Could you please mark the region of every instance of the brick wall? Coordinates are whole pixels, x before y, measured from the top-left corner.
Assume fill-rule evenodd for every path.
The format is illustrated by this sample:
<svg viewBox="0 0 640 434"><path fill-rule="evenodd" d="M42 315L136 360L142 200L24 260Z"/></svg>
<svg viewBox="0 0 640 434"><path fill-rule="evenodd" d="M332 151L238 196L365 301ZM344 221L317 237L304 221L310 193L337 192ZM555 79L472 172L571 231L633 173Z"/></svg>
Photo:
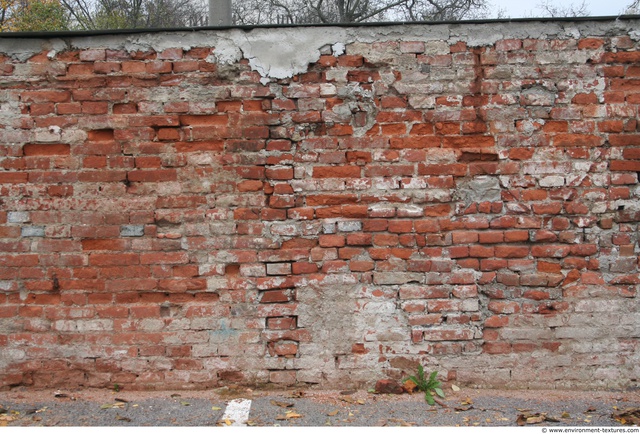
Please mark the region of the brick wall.
<svg viewBox="0 0 640 434"><path fill-rule="evenodd" d="M0 386L119 386L140 388L205 387L231 383L274 384L367 385L382 377L403 378L419 362L462 384L503 387L626 387L635 385L640 373L638 286L640 282L638 251L640 144L640 22L636 19L615 20L266 29L107 35L69 35L64 39L0 38L0 325Z"/></svg>

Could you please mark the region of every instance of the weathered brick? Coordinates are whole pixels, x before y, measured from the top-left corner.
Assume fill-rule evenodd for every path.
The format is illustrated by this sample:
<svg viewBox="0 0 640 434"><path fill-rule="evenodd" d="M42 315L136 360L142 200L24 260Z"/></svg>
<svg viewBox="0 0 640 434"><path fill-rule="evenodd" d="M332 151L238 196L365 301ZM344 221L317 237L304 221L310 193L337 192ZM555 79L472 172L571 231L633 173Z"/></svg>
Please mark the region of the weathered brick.
<svg viewBox="0 0 640 434"><path fill-rule="evenodd" d="M640 215L635 206L640 159L637 112L640 70L635 42L627 33L634 20L599 21L597 36L585 24L579 39L559 37L533 21L521 35L491 22L451 28L448 41L375 41L382 30L374 26L354 44L326 46L308 70L269 84L245 59L235 62L206 40L187 51L158 35L159 51L126 51L117 34L100 48L33 53L29 59L0 57L3 81L0 177L3 206L0 215L0 316L12 331L0 336L7 373L0 375L0 386L103 386L200 388L229 383L271 382L288 386L307 383L366 382L372 374L398 377L414 370L420 355L433 354L450 379L492 386L530 387L541 378L571 387L593 386L623 388L632 383L619 366L633 366L632 313L640 282L636 230ZM468 34L483 26L502 35L492 46L481 47ZM607 356L611 345L599 342L607 336L617 337L617 360ZM317 354L339 348L329 367ZM620 313L618 322L596 317L612 312ZM545 354L544 362L526 358L536 352ZM61 344L69 360L57 356Z"/></svg>

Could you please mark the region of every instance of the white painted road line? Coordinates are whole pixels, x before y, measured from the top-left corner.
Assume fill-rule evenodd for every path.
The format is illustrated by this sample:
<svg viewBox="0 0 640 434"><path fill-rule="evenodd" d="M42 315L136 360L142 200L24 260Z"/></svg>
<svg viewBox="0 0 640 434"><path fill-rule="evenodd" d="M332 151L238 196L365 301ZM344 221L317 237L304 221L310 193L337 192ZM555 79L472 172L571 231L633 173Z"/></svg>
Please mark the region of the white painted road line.
<svg viewBox="0 0 640 434"><path fill-rule="evenodd" d="M226 407L225 411L220 420L223 422L223 426L245 426L249 418L251 404L251 400L241 399L236 399L229 402ZM231 425L227 425L225 422L227 420L231 421Z"/></svg>

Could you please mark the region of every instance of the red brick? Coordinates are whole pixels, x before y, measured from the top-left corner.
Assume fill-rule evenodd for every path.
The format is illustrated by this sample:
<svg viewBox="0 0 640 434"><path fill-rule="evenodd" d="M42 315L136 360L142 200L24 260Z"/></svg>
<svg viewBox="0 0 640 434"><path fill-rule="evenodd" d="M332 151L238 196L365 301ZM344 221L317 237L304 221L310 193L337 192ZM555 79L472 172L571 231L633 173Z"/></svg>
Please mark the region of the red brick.
<svg viewBox="0 0 640 434"><path fill-rule="evenodd" d="M0 184L14 184L27 183L29 175L26 173L4 172L0 172Z"/></svg>
<svg viewBox="0 0 640 434"><path fill-rule="evenodd" d="M504 327L508 326L509 322L509 317L507 316L501 316L495 315L486 319L484 323L484 326L490 328L497 328Z"/></svg>
<svg viewBox="0 0 640 434"><path fill-rule="evenodd" d="M364 61L363 56L357 55L343 55L338 57L337 62L338 66L343 67L358 67L362 66Z"/></svg>
<svg viewBox="0 0 640 434"><path fill-rule="evenodd" d="M495 256L499 258L521 258L529 256L529 246L495 246Z"/></svg>
<svg viewBox="0 0 640 434"><path fill-rule="evenodd" d="M343 247L345 244L345 237L341 235L321 235L319 238L319 245L322 247Z"/></svg>
<svg viewBox="0 0 640 434"><path fill-rule="evenodd" d="M472 135L463 137L449 136L443 137L442 148L480 148L493 147L495 143L494 137L490 136L481 136Z"/></svg>
<svg viewBox="0 0 640 434"><path fill-rule="evenodd" d="M507 342L485 342L482 347L483 352L490 354L507 354L511 352L511 344Z"/></svg>
<svg viewBox="0 0 640 434"><path fill-rule="evenodd" d="M281 167L279 168L267 168L265 171L265 175L267 179L282 180L289 180L293 179L293 175L294 175L292 167Z"/></svg>
<svg viewBox="0 0 640 434"><path fill-rule="evenodd" d="M295 274L308 274L315 273L318 271L318 267L315 263L301 262L294 262L292 265L292 273Z"/></svg>
<svg viewBox="0 0 640 434"><path fill-rule="evenodd" d="M82 240L82 246L83 250L126 250L127 244L124 240L116 239L91 239L89 240Z"/></svg>
<svg viewBox="0 0 640 434"><path fill-rule="evenodd" d="M25 156L43 156L66 155L70 155L70 145L66 144L27 144L23 146L23 151Z"/></svg>
<svg viewBox="0 0 640 434"><path fill-rule="evenodd" d="M601 137L593 135L571 134L559 134L553 138L553 145L560 147L597 147L602 145L603 141Z"/></svg>
<svg viewBox="0 0 640 434"><path fill-rule="evenodd" d="M603 46L604 45L604 41L602 39L598 38L585 38L578 41L578 49L583 49L594 50L599 48Z"/></svg>
<svg viewBox="0 0 640 434"><path fill-rule="evenodd" d="M361 168L357 166L317 166L313 168L313 178L359 178L361 175Z"/></svg>
<svg viewBox="0 0 640 434"><path fill-rule="evenodd" d="M188 263L188 255L183 252L167 252L165 253L159 252L155 253L140 253L140 263L144 265L155 264L183 264Z"/></svg>
<svg viewBox="0 0 640 434"><path fill-rule="evenodd" d="M127 173L127 177L128 181L133 182L164 182L173 181L177 180L177 174L176 170L172 169L159 169L157 170L139 170L131 171Z"/></svg>
<svg viewBox="0 0 640 434"><path fill-rule="evenodd" d="M260 299L260 303L278 303L289 302L290 298L287 290L271 290L267 291L264 291Z"/></svg>
<svg viewBox="0 0 640 434"><path fill-rule="evenodd" d="M58 103L69 102L71 98L71 94L69 91L47 90L36 90L34 91L25 91L21 93L21 100L26 103L49 103L47 102Z"/></svg>
<svg viewBox="0 0 640 434"><path fill-rule="evenodd" d="M520 312L520 307L517 302L509 301L490 301L488 305L488 309L492 312L499 314L512 314Z"/></svg>

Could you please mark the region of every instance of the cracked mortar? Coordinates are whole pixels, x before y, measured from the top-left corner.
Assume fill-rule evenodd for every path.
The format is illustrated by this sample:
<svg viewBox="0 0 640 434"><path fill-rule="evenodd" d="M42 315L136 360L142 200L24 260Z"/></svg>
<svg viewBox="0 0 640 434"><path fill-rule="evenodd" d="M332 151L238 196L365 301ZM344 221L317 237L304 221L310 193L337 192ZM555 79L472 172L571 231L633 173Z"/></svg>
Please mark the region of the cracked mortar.
<svg viewBox="0 0 640 434"><path fill-rule="evenodd" d="M118 45L120 49L132 52L153 49L158 52L171 48L179 47L185 50L202 45L203 40L209 41L211 46L216 47L214 55L207 61L228 64L244 58L249 60L251 68L262 76L261 84L266 84L273 79L282 79L306 72L309 64L317 61L322 53L328 53L328 45L335 56L340 56L350 44L406 40L431 42L442 43L443 47L464 40L469 47L491 45L508 35L515 38L534 38L556 36L563 38L578 38L582 35L599 36L611 31L611 23L585 20L577 22L506 21L502 23L503 32L496 32L496 26L464 25L456 23L433 24L426 27L422 24L413 25L409 24L391 25L380 28L368 27L303 27L281 28L276 32L269 28L210 30L198 32L165 32L124 35L110 35L80 36L70 40L61 38L41 39L24 39L17 45L9 39L0 41L0 51L22 62L43 51L48 51L48 58L53 59L56 53L74 48L87 49ZM617 20L614 25L635 40L640 39L640 32L630 27L633 23Z"/></svg>

